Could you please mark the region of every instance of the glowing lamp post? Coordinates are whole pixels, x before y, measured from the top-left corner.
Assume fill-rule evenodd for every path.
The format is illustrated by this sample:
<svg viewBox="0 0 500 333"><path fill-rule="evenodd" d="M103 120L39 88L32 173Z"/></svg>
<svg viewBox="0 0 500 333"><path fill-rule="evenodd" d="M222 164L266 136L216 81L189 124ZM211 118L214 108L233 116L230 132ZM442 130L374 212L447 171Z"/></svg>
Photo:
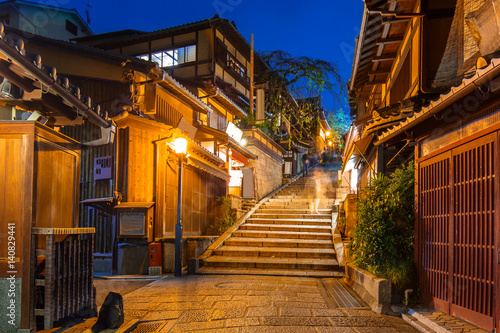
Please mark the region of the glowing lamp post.
<svg viewBox="0 0 500 333"><path fill-rule="evenodd" d="M174 276L178 277L182 276L182 249L183 227L181 217L182 193L182 176L183 160L186 155L187 151L187 139L180 137L174 140L174 146L175 152L178 156L178 190L177 213L177 221L175 231L175 259Z"/></svg>

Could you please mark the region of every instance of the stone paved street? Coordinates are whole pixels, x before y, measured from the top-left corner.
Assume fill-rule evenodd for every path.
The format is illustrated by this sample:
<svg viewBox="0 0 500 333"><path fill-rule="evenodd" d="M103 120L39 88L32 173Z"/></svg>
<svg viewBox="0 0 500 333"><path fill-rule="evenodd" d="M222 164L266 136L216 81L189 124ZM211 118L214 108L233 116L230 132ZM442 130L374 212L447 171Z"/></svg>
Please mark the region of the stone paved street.
<svg viewBox="0 0 500 333"><path fill-rule="evenodd" d="M215 332L417 332L399 317L381 316L366 308L339 308L329 295L321 280L316 278L304 278L264 276L214 276L187 276L180 278L167 277L147 285L123 296L126 321L135 318L140 320L136 332L188 332L192 331Z"/></svg>

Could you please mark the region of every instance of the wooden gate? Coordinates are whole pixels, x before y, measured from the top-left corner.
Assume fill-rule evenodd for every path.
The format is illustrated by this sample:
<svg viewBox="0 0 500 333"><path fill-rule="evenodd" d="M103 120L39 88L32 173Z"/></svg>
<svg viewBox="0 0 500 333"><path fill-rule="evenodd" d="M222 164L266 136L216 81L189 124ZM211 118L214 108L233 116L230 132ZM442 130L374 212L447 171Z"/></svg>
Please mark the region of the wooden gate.
<svg viewBox="0 0 500 333"><path fill-rule="evenodd" d="M489 330L494 329L498 314L498 306L495 301L498 290L494 283L498 268L496 255L498 224L495 212L498 207L495 196L498 191L498 182L496 178L498 163L497 133L493 133L419 162L418 169L418 189L419 199L416 232L416 257L424 301L438 309L469 321Z"/></svg>

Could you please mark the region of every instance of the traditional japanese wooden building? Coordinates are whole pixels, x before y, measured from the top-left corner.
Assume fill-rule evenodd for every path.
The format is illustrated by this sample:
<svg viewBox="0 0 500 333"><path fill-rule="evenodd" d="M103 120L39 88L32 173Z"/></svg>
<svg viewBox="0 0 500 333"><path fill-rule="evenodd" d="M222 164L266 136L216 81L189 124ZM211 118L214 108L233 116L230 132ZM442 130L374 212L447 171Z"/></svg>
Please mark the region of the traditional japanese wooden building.
<svg viewBox="0 0 500 333"><path fill-rule="evenodd" d="M94 103L64 76L58 75L56 69L42 62L39 55L26 50L24 41L12 35L7 35L0 22L0 152L0 240L5 245L0 251L0 285L3 293L2 306L10 312L0 318L0 325L5 332L37 330L36 317L43 317L43 328L50 329L55 321L85 311L90 314L94 311L93 274L93 262L92 257L95 228L79 228L80 169L81 149L80 142L60 132L60 125L69 126L88 122L99 128L107 129L112 127L112 123L100 109L99 105Z"/></svg>
<svg viewBox="0 0 500 333"><path fill-rule="evenodd" d="M208 114L213 113L213 108L199 99L154 63L85 46L34 36L26 46L43 56L47 63L58 64L58 69L79 84L81 91L102 102L101 106L109 111L108 115L113 122L114 130L110 133L88 123L74 127L65 127L60 130L70 136L84 142L82 153L81 202L80 224L97 228L95 249L97 264L112 262L103 258L113 258L114 271L118 273L148 273L148 244L153 241L161 241L172 238L177 217L177 168L173 167L177 157L168 146L178 135L188 139L188 157L184 165L182 214L185 236L197 236L206 235L208 227L216 222L214 214L216 197L227 195L229 178L226 162L203 147L198 140L196 122L199 113ZM136 225L133 232L124 223ZM128 261L121 261L123 257L128 255ZM102 270L110 272L109 266ZM121 246L122 242L132 246ZM165 257L174 254L166 252ZM142 228L137 227L141 220Z"/></svg>
<svg viewBox="0 0 500 333"><path fill-rule="evenodd" d="M498 138L500 103L497 95L500 70L499 53L500 42L496 35L500 29L492 1L398 1L366 2L363 26L358 42L350 88L350 96L353 108L358 116L350 133L349 150L344 159L359 167L362 185L369 181L370 172L390 172L392 168L410 159L416 161L416 219L415 254L422 301L439 310L464 319L491 331L499 330L500 324L500 264L498 257L500 242L500 228L498 214L500 207L498 173Z"/></svg>
<svg viewBox="0 0 500 333"><path fill-rule="evenodd" d="M195 140L208 150L224 160L231 176L230 185L230 194L241 196L243 183L252 184L255 176L254 161L257 157L241 144L242 132L235 126L241 118L246 118L250 98L251 46L230 21L216 16L212 18L152 32L129 30L118 31L74 39L77 43L103 49L115 53L136 57L154 62L212 108L213 112L205 114L200 112L193 121L197 130ZM256 83L261 75L267 70L267 65L256 53L253 68ZM274 174L283 167L281 161L264 166ZM281 184L281 178L275 184ZM243 174L242 169L246 170Z"/></svg>

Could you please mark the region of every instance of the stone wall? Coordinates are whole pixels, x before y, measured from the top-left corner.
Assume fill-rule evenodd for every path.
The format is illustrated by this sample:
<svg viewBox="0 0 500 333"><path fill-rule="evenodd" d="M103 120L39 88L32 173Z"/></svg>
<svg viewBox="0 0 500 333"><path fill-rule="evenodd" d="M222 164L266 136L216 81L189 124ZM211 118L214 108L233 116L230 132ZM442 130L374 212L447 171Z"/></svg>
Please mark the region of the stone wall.
<svg viewBox="0 0 500 333"><path fill-rule="evenodd" d="M282 185L282 180L283 176L282 171L282 163L277 161L265 153L254 147L249 149L259 158L255 161L255 189L256 199L259 200L266 196L266 195Z"/></svg>
<svg viewBox="0 0 500 333"><path fill-rule="evenodd" d="M283 175L283 155L286 151L277 143L259 129L255 128L243 130L243 136L247 142L246 148L259 158L251 161L250 167L254 167L254 191L256 200L260 200L268 194L282 185Z"/></svg>

